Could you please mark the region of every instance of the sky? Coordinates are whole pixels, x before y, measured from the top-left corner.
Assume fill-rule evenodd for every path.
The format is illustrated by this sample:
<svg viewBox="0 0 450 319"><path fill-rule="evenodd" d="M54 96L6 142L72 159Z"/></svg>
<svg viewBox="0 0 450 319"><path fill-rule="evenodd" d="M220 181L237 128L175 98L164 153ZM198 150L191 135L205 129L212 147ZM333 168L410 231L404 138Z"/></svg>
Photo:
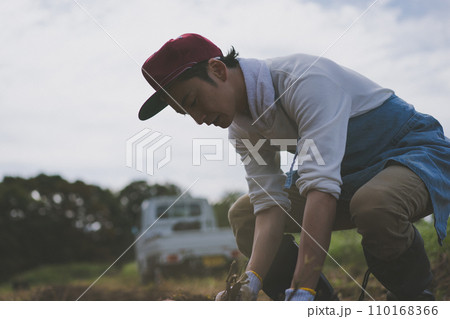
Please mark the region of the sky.
<svg viewBox="0 0 450 319"><path fill-rule="evenodd" d="M167 108L152 120L138 121L137 113L141 105L154 91L142 77L140 69L144 61L167 41L184 33L199 33L215 43L225 52L233 45L241 56L261 59L301 52L329 58L366 76L383 86L393 89L397 95L414 105L418 111L431 114L440 121L448 137L450 132L450 2L445 0L421 1L376 1L344 0L340 1L270 0L217 1L183 0L152 1L144 0L117 1L79 0L17 0L0 3L0 84L0 176L32 177L40 173L60 175L70 181L81 180L118 191L132 181L145 179L150 183L174 183L184 190L189 189L191 194L216 201L229 191L247 192L244 167L240 165L229 165L227 131L216 127L197 126L191 118L182 116ZM164 147L171 150L170 161L151 175L126 165L126 142L146 128L171 139L155 152L157 161L165 157ZM202 156L200 165L193 165L193 138L222 139L224 147L223 160L208 160ZM202 149L206 153L214 151L210 146Z"/></svg>

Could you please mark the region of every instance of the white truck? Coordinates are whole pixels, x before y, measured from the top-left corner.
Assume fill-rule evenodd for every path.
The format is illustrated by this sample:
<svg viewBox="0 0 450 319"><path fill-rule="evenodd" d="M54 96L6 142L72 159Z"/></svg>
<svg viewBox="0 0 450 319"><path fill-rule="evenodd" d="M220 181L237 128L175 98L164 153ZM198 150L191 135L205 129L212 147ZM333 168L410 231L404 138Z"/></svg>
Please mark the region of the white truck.
<svg viewBox="0 0 450 319"><path fill-rule="evenodd" d="M176 201L177 197L165 196L151 199L143 202L142 206L141 225L137 237L141 236L135 246L136 257L142 282L153 281L159 279L161 274L169 270L192 271L196 272L218 268L227 268L232 260L238 258L240 254L237 248L234 237L230 228L218 228L212 208L205 199L200 198L184 197Z"/></svg>

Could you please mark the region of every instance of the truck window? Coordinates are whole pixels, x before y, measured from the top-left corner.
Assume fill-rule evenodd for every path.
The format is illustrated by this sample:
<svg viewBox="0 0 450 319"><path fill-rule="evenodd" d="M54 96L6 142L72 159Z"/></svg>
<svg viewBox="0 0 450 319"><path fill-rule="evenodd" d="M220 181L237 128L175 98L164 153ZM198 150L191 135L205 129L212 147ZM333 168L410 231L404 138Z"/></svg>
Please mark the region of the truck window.
<svg viewBox="0 0 450 319"><path fill-rule="evenodd" d="M162 217L160 219L175 218L193 216L198 216L201 214L201 210L199 205L197 204L192 204L188 206L181 204L174 204L166 213L166 211L169 207L169 205L161 205L157 207L156 214L156 218Z"/></svg>
<svg viewBox="0 0 450 319"><path fill-rule="evenodd" d="M166 205L162 205L157 207L157 211L156 218L160 218L161 217L162 219L170 217L168 215L169 212L168 212L164 214L164 213L167 209L170 206Z"/></svg>
<svg viewBox="0 0 450 319"><path fill-rule="evenodd" d="M200 216L201 214L201 209L199 204L190 204L189 211L189 216L195 217L196 216Z"/></svg>
<svg viewBox="0 0 450 319"><path fill-rule="evenodd" d="M173 205L168 212L171 218L175 217L184 217L185 215L185 209L184 205Z"/></svg>

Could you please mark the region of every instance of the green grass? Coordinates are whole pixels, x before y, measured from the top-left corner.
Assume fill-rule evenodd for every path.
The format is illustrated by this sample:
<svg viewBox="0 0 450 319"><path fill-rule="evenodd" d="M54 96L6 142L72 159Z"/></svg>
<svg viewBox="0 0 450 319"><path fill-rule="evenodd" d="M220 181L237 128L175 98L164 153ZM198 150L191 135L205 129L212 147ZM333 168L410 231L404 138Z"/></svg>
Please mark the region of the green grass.
<svg viewBox="0 0 450 319"><path fill-rule="evenodd" d="M53 287L57 287L59 291L63 287L79 287L76 293L72 293L77 297L89 286L97 279L101 276L110 265L105 263L69 263L71 264L53 265L46 265L25 272L15 276L9 281L0 285L0 300L32 300L42 291ZM133 289L137 290L141 289L137 266L135 262L131 262L124 265L120 268L114 266L105 273L98 281L95 285L95 289L110 291L121 291ZM26 289L16 290L13 289L13 283L21 283L27 285ZM149 284L147 288L152 287Z"/></svg>
<svg viewBox="0 0 450 319"><path fill-rule="evenodd" d="M130 262L118 267L112 267L95 285L96 295L86 295L89 300L103 300L110 298L136 298L136 300L157 300L161 293L166 297L174 294L187 295L191 294L202 295L212 299L216 293L224 288L226 272L212 276L194 276L182 275L175 278L165 278L159 286L152 284L142 286L140 282L136 262ZM73 263L61 265L46 265L23 273L12 278L10 282L0 285L0 300L29 300L38 295L39 289L56 286L79 287L68 299L75 299L110 266L106 263ZM415 224L425 241L425 245L435 275L436 283L434 290L438 300L449 300L450 272L449 260L450 250L450 239L447 239L442 247L437 244L436 232L432 224L422 221ZM354 230L333 232L329 253L344 269L360 283L363 275L367 268L361 246L361 236ZM359 288L332 259L328 257L323 270L338 292L343 300L355 300L359 294ZM378 301L384 297L384 290L373 277L369 282L368 289ZM11 283L15 281L28 283L30 289L22 291L13 291ZM240 262L240 269L245 268L245 261L243 258ZM100 295L100 293L112 293L109 295ZM60 296L56 293L56 299Z"/></svg>
<svg viewBox="0 0 450 319"><path fill-rule="evenodd" d="M18 282L25 283L31 287L50 285L62 285L91 283L101 275L109 266L109 264L103 263L75 263L56 265L45 265L25 272L15 276L8 282L0 285L0 292L12 292L12 282ZM119 281L125 283L132 281L138 281L137 265L132 262L124 265L121 269L111 268L104 276L105 281Z"/></svg>
<svg viewBox="0 0 450 319"><path fill-rule="evenodd" d="M136 262L132 262L125 264L122 268L120 272L120 276L123 280L130 281L139 281L138 267Z"/></svg>
<svg viewBox="0 0 450 319"><path fill-rule="evenodd" d="M32 285L55 284L67 284L73 282L74 279L89 279L99 275L107 268L108 264L82 263L69 263L71 264L53 265L47 265L36 268L23 273L14 277L13 280L26 282Z"/></svg>
<svg viewBox="0 0 450 319"><path fill-rule="evenodd" d="M354 230L347 230L345 231L341 231L333 232L329 250L329 254L339 263L349 265L353 268L365 268L366 265L361 245L361 236ZM421 220L415 224L425 242L425 247L431 263L434 264L440 262L443 256L450 253L450 244L448 239L444 241L444 245L440 246L437 241L437 235L433 224ZM338 267L329 257L326 263L326 267Z"/></svg>

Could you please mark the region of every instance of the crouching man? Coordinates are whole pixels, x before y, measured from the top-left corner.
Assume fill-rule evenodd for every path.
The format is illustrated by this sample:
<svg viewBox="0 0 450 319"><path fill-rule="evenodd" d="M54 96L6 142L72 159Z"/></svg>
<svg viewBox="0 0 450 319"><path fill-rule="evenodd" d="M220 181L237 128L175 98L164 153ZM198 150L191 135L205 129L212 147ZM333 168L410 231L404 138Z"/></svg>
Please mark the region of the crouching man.
<svg viewBox="0 0 450 319"><path fill-rule="evenodd" d="M403 300L433 299L432 293L427 290L432 277L422 238L412 223L433 213L439 244L444 239L450 208L450 140L444 136L441 125L433 117L420 113L389 89L382 87L358 73L326 59L302 54L264 60L238 58L234 48L225 57L216 45L198 34L185 34L168 42L146 60L142 68L144 77L156 91L140 109L139 119L147 120L169 105L178 113L190 115L197 123L227 128L245 165L249 193L238 200L230 209L229 218L239 249L249 260L238 299L255 301L261 288L275 300L314 300L317 291L327 283L321 272L333 230L355 228L362 236L361 242L369 269L388 290L392 299ZM278 155L281 140L296 141L286 149L294 154L298 169L293 166L287 176L281 171ZM299 246L283 233L301 232ZM226 299L226 292L221 292L217 299Z"/></svg>

